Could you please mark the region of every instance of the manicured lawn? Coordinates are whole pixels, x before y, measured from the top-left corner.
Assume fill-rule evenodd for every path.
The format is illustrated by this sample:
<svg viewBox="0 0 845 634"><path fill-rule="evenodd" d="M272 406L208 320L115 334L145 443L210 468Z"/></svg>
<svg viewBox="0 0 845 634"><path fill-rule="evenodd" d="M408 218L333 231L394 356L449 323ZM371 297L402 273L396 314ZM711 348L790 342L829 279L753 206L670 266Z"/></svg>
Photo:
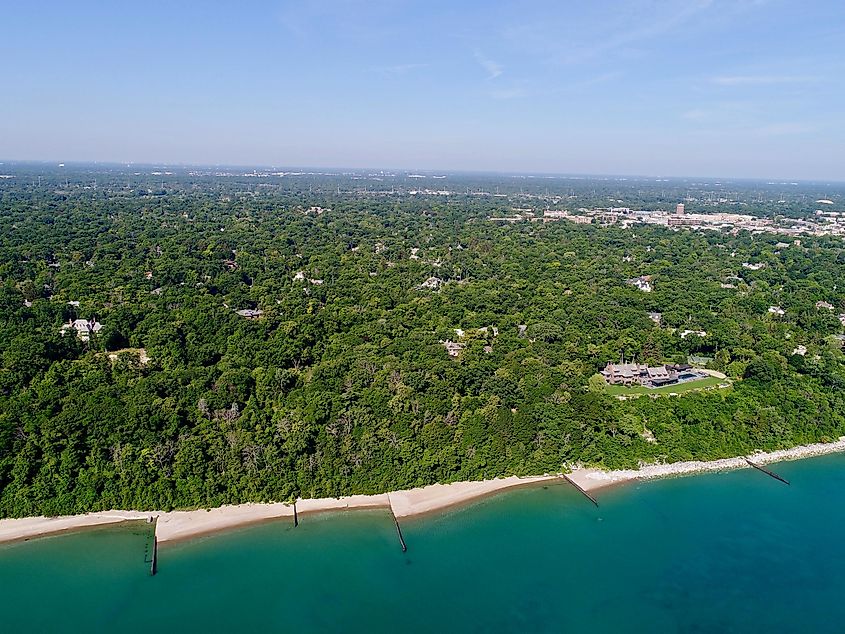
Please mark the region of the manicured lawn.
<svg viewBox="0 0 845 634"><path fill-rule="evenodd" d="M680 394L687 392L716 387L721 383L726 383L730 381L709 376L704 378L679 384L652 389L641 386L633 386L629 387L617 385L607 386L607 393L613 396L637 396L651 394L657 394L664 395L672 393Z"/></svg>

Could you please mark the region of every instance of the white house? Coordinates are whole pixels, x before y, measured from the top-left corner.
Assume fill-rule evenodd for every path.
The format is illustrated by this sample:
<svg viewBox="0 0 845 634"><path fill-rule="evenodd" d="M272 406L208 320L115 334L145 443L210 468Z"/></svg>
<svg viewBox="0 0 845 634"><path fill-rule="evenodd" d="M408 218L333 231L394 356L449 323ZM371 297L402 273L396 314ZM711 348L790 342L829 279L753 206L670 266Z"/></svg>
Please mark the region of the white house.
<svg viewBox="0 0 845 634"><path fill-rule="evenodd" d="M455 358L459 356L464 347L464 345L460 343L451 341L452 340L440 341L446 349L449 356Z"/></svg>
<svg viewBox="0 0 845 634"><path fill-rule="evenodd" d="M651 276L642 276L635 278L625 281L630 285L637 287L640 291L647 292L652 292L653 288L651 282Z"/></svg>
<svg viewBox="0 0 845 634"><path fill-rule="evenodd" d="M439 288L443 284L443 280L439 278L435 277L430 277L422 283L419 287L421 289L430 289L435 290Z"/></svg>
<svg viewBox="0 0 845 634"><path fill-rule="evenodd" d="M60 332L63 336L72 330L76 332L76 336L82 340L87 342L92 334L96 334L102 329L103 325L94 319L90 320L82 319L77 319L75 320L71 320L60 328Z"/></svg>

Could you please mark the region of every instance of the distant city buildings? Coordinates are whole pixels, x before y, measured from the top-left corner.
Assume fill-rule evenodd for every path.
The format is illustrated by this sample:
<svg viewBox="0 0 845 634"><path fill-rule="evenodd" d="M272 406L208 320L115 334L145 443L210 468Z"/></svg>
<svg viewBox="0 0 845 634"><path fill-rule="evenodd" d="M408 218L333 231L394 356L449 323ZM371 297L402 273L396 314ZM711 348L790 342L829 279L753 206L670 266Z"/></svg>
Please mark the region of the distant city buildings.
<svg viewBox="0 0 845 634"><path fill-rule="evenodd" d="M750 215L724 212L706 213L686 213L685 203L678 203L673 211L653 210L635 210L628 207L580 208L574 212L564 209L546 209L540 217L532 208L513 207L514 215L490 217L491 222L553 222L562 220L579 224L597 224L602 226L619 225L627 227L639 224L661 225L676 229L687 228L694 230L714 230L735 234L743 230L756 234L767 233L783 235L793 238L803 235L823 236L828 235L837 235L845 237L845 212L817 210L815 218L800 219L794 218L755 217ZM780 243L777 248L787 248L789 243ZM794 246L800 246L800 240L793 240ZM729 201L720 199L718 205Z"/></svg>

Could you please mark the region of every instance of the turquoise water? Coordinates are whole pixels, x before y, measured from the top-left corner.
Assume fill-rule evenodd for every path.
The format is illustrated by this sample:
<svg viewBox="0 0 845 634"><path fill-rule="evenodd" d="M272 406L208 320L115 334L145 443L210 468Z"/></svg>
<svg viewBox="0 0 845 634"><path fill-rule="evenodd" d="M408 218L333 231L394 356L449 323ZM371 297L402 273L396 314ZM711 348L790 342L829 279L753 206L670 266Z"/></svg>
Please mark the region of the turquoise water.
<svg viewBox="0 0 845 634"><path fill-rule="evenodd" d="M147 538L144 526L103 529L0 546L0 630L7 632L189 631L352 632L845 632L845 455L775 465L774 470L793 482L789 487L753 470L643 483L600 492L598 510L567 485L515 490L445 514L402 522L409 552L402 554L389 513L379 511L303 516L296 530L286 522L269 523L161 548L158 576L150 578L144 558Z"/></svg>

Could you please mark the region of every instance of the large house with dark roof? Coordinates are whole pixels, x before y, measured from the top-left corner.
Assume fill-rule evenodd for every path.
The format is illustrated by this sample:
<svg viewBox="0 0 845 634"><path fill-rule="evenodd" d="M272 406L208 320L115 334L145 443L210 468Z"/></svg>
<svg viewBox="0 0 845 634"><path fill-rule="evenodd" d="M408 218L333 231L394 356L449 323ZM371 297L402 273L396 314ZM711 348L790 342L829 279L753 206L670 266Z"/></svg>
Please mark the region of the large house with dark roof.
<svg viewBox="0 0 845 634"><path fill-rule="evenodd" d="M691 366L685 364L649 366L644 364L632 363L615 363L608 362L601 374L610 385L641 385L647 387L658 387L673 384L688 378L686 375L694 372Z"/></svg>

